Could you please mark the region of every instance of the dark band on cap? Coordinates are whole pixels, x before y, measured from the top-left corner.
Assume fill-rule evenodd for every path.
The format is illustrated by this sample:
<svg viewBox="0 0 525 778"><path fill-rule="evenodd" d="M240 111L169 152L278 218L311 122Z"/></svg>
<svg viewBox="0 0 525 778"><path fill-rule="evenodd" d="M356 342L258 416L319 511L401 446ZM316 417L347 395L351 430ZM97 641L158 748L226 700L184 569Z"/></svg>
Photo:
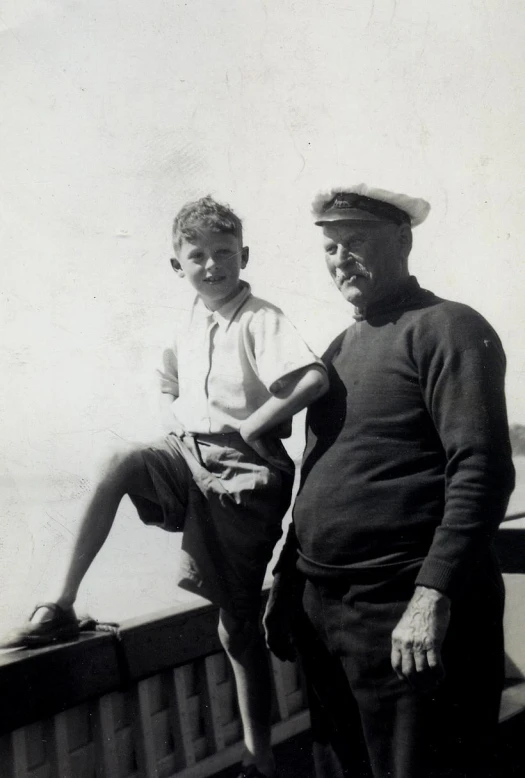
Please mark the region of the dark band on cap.
<svg viewBox="0 0 525 778"><path fill-rule="evenodd" d="M358 210L365 211L379 218L391 221L398 225L405 223L410 223L410 216L404 211L395 206L380 200L353 193L343 193L337 194L323 209L325 213L329 211L338 211L343 218L345 211L353 211Z"/></svg>

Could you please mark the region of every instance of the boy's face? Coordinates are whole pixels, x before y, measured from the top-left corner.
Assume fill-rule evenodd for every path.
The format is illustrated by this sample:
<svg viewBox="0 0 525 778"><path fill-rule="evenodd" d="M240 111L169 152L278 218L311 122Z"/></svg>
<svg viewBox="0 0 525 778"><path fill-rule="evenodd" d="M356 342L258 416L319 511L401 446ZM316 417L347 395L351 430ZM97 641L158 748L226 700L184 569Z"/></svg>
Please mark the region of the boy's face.
<svg viewBox="0 0 525 778"><path fill-rule="evenodd" d="M171 260L172 267L180 277L185 277L210 309L215 310L234 297L239 288L240 271L247 265L249 251L247 247L243 247L238 237L232 234L204 230L193 239L182 238L176 257Z"/></svg>

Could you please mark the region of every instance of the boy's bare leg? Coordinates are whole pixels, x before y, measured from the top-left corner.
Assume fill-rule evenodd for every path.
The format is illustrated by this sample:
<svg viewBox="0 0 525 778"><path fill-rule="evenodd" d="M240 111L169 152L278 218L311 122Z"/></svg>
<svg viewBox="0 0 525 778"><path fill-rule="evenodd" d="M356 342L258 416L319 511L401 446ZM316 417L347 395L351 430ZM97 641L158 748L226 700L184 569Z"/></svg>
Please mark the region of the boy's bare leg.
<svg viewBox="0 0 525 778"><path fill-rule="evenodd" d="M253 763L267 778L272 778L275 772L275 764L271 746L270 714L271 710L271 679L268 653L259 626L258 619L248 620L238 618L221 608L219 620L219 637L230 661L234 674L247 756L246 763Z"/></svg>
<svg viewBox="0 0 525 778"><path fill-rule="evenodd" d="M76 599L79 587L87 571L107 538L112 526L120 503L124 495L131 490L135 493L147 497L151 491L151 486L141 459L139 450L130 447L111 455L103 466L99 481L84 507L78 533L65 571L56 571L58 577L45 600L55 603L65 609L72 607ZM44 621L53 614L47 608L39 608L33 617L33 621Z"/></svg>

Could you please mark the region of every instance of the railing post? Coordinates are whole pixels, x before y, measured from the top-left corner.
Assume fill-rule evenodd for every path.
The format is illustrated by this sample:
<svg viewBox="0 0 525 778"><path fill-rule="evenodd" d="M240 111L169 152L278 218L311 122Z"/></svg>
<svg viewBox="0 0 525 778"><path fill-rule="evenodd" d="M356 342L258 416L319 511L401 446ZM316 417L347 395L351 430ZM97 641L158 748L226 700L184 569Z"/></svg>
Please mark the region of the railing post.
<svg viewBox="0 0 525 778"><path fill-rule="evenodd" d="M70 759L68 740L68 727L67 712L63 712L55 715L46 725L44 729L46 739L50 744L50 760L52 768L52 775L60 776L60 778L75 778L72 773Z"/></svg>
<svg viewBox="0 0 525 778"><path fill-rule="evenodd" d="M175 700L174 731L175 742L180 742L184 761L184 767L189 767L195 765L196 758L191 729L188 706L188 699L186 679L184 666L173 669L173 680L175 695Z"/></svg>
<svg viewBox="0 0 525 778"><path fill-rule="evenodd" d="M138 764L142 778L158 778L158 772L155 751L155 744L152 723L151 704L149 686L149 681L146 679L138 682L134 696L135 710L136 751Z"/></svg>
<svg viewBox="0 0 525 778"><path fill-rule="evenodd" d="M12 733L11 740L12 756L13 774L12 772L13 778L29 778L26 738L24 729L18 729Z"/></svg>
<svg viewBox="0 0 525 778"><path fill-rule="evenodd" d="M212 655L205 658L204 665L204 682L203 699L206 727L206 733L211 742L214 751L221 751L225 746L225 741L222 723L222 718L218 693L218 677L216 664L218 659L217 655Z"/></svg>
<svg viewBox="0 0 525 778"><path fill-rule="evenodd" d="M116 739L115 722L113 706L113 692L100 698L94 703L92 711L93 733L95 753L96 776L102 778L112 778L118 774L118 756Z"/></svg>

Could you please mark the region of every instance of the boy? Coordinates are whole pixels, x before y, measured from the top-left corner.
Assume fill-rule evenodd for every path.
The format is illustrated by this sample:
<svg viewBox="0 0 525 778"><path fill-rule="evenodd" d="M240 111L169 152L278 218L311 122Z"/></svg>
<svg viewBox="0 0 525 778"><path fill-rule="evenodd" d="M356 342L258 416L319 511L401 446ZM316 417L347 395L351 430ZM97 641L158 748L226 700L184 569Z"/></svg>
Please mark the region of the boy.
<svg viewBox="0 0 525 778"><path fill-rule="evenodd" d="M143 521L174 532L184 530L180 585L209 599L220 606L219 635L235 674L246 752L242 776L272 778L275 769L270 744L270 682L268 661L259 626L260 594L265 571L281 529L281 521L290 503L294 468L278 437L289 432L292 416L324 393L328 385L325 370L278 308L251 295L249 285L239 279L248 259L248 248L243 246L241 221L229 208L207 197L185 205L174 220L172 267L178 276L187 280L197 295L189 321L179 334L176 348L165 351L161 383L167 438L150 446L132 446L111 456L86 507L67 573L59 583L51 602L37 606L29 622L6 639L1 647L36 646L75 636L79 627L73 608L80 583L108 535L123 495L129 495Z"/></svg>

